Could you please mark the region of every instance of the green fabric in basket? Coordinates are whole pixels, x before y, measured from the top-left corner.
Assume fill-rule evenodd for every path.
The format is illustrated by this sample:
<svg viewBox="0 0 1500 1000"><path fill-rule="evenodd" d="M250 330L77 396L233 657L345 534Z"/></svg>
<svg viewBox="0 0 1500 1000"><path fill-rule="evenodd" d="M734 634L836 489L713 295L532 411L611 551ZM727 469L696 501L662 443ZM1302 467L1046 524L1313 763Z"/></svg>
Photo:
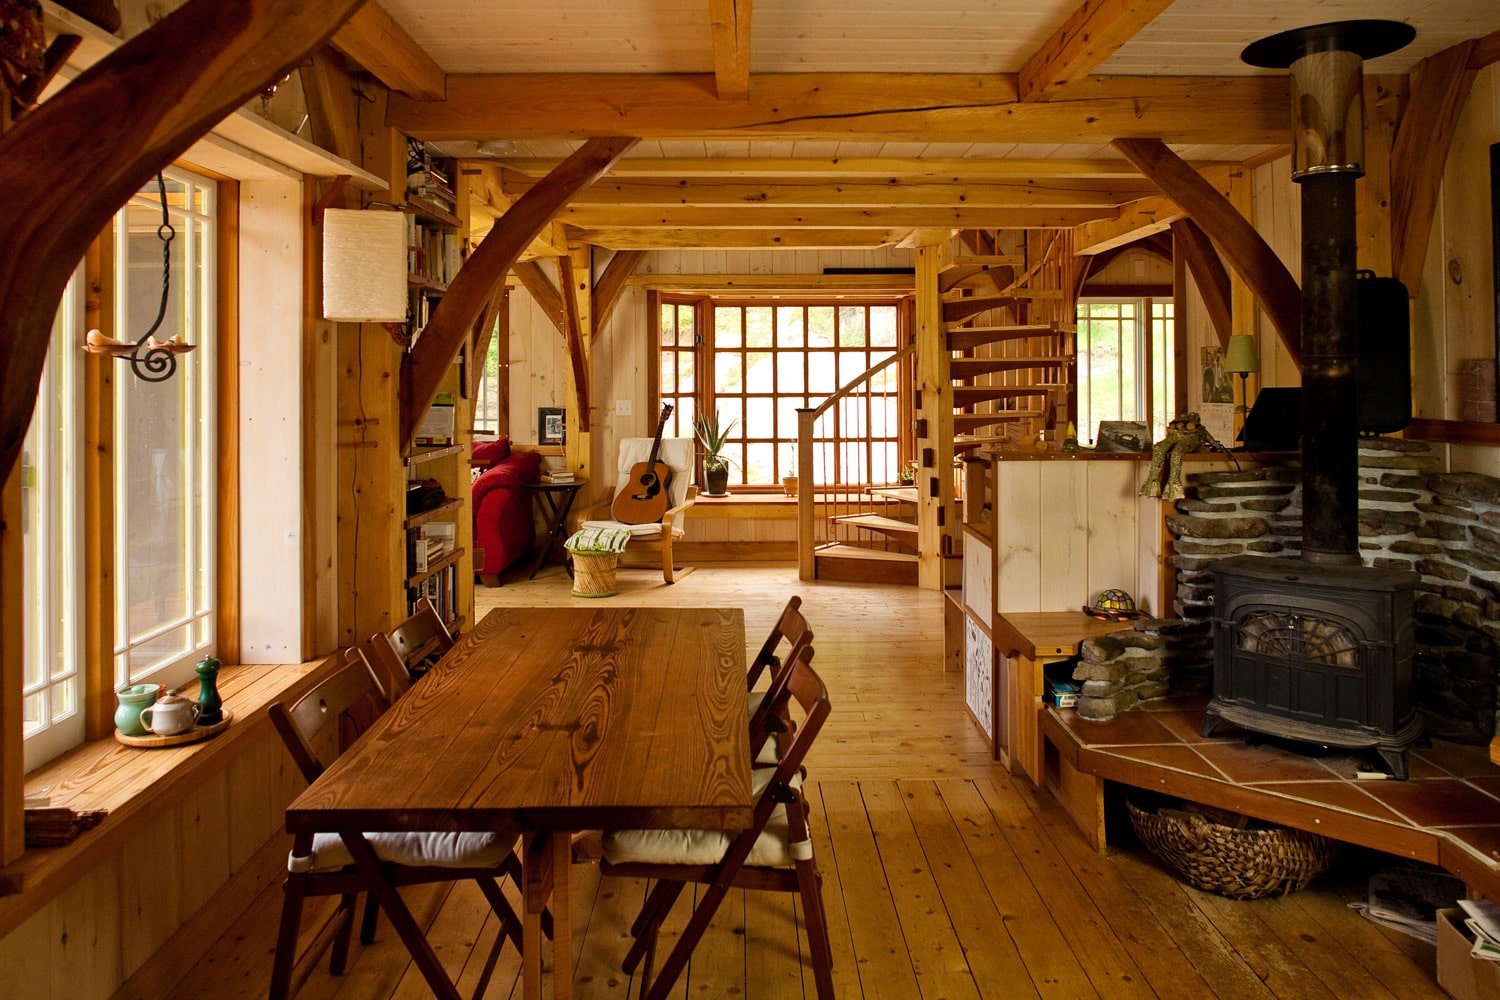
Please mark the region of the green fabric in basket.
<svg viewBox="0 0 1500 1000"><path fill-rule="evenodd" d="M620 528L586 528L575 532L565 543L565 547L568 551L576 553L619 553L625 549L632 536L628 529Z"/></svg>

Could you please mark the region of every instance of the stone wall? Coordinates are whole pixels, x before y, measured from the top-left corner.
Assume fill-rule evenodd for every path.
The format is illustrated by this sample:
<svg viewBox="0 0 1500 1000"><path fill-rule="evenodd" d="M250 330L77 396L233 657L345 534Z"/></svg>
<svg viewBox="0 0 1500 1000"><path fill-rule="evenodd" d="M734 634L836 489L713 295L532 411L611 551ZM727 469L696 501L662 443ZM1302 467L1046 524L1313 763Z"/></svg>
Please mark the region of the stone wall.
<svg viewBox="0 0 1500 1000"><path fill-rule="evenodd" d="M1438 459L1424 443L1390 438L1360 440L1360 550L1367 565L1417 570L1420 575L1416 598L1416 685L1419 706L1429 734L1462 742L1487 743L1495 732L1497 643L1500 639L1500 480L1477 474L1440 473ZM1166 660L1174 664L1172 690L1204 692L1211 677L1212 562L1221 557L1244 554L1298 556L1301 542L1300 471L1293 467L1273 467L1235 472L1201 473L1188 477L1187 495L1166 522L1176 541L1169 562L1177 571L1178 595L1173 609L1183 623L1167 637Z"/></svg>

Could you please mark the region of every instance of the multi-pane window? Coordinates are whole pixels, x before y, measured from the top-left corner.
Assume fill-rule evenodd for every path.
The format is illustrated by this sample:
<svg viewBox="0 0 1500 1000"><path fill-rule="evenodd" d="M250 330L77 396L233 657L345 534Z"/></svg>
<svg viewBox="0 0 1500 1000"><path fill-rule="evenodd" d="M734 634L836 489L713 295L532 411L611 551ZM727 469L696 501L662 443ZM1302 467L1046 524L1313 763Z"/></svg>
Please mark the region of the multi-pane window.
<svg viewBox="0 0 1500 1000"><path fill-rule="evenodd" d="M690 433L692 414L717 411L721 425L735 422L725 454L730 462L730 482L746 486L770 486L797 470L798 409L816 407L843 386L898 350L904 319L900 301L707 299L663 299L660 314L660 392L662 401L674 403L677 433ZM848 485L891 482L897 478L902 420L901 368L892 365L836 405L817 430L813 459L816 482Z"/></svg>
<svg viewBox="0 0 1500 1000"><path fill-rule="evenodd" d="M82 577L82 400L80 384L83 354L77 349L83 338L81 283L75 279L68 287L57 316L35 408L21 459L23 562L23 729L25 769L31 770L84 740L83 687L81 647L83 615L78 582Z"/></svg>
<svg viewBox="0 0 1500 1000"><path fill-rule="evenodd" d="M174 238L171 249L171 287L158 340L180 336L197 349L177 356L177 371L169 380L153 383L134 378L121 366L115 379L114 536L115 584L115 683L120 686L149 678L170 686L192 678L192 663L212 650L215 639L216 520L215 331L214 184L178 169L167 172L166 195ZM148 328L158 312L162 291L161 203L154 181L135 195L115 219L116 292L115 318L120 337L132 339Z"/></svg>
<svg viewBox="0 0 1500 1000"><path fill-rule="evenodd" d="M1145 299L1082 299L1078 302L1077 369L1077 417L1075 424L1081 444L1093 444L1100 421L1142 421L1151 427L1153 438L1160 435L1172 415L1174 391L1172 302Z"/></svg>

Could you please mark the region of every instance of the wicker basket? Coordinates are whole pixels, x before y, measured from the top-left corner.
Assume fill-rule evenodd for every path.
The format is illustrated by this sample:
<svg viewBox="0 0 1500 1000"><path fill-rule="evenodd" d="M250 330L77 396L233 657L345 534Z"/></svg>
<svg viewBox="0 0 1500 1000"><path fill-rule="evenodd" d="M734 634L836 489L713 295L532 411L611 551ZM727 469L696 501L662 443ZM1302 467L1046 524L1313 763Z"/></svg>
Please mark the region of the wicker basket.
<svg viewBox="0 0 1500 1000"><path fill-rule="evenodd" d="M1255 899L1270 895L1285 895L1301 888L1330 864L1338 844L1324 836L1284 827L1237 829L1195 814L1171 810L1161 813L1147 813L1127 801L1132 826L1142 842L1192 886L1236 899Z"/></svg>
<svg viewBox="0 0 1500 1000"><path fill-rule="evenodd" d="M616 577L618 554L614 552L601 552L595 553L576 551L572 553L574 567L573 596L592 598L608 597L618 593Z"/></svg>

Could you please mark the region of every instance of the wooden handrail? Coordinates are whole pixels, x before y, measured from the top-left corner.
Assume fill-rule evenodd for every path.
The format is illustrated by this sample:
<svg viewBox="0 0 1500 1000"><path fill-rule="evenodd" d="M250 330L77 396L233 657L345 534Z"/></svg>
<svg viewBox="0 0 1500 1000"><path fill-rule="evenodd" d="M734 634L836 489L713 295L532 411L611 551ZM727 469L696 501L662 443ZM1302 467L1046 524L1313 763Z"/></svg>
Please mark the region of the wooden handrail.
<svg viewBox="0 0 1500 1000"><path fill-rule="evenodd" d="M867 381L886 367L898 360L915 352L915 343L912 343L854 378L834 392L821 404L811 411L813 420L817 419L836 401L849 395L857 385ZM799 432L799 456L801 443Z"/></svg>

